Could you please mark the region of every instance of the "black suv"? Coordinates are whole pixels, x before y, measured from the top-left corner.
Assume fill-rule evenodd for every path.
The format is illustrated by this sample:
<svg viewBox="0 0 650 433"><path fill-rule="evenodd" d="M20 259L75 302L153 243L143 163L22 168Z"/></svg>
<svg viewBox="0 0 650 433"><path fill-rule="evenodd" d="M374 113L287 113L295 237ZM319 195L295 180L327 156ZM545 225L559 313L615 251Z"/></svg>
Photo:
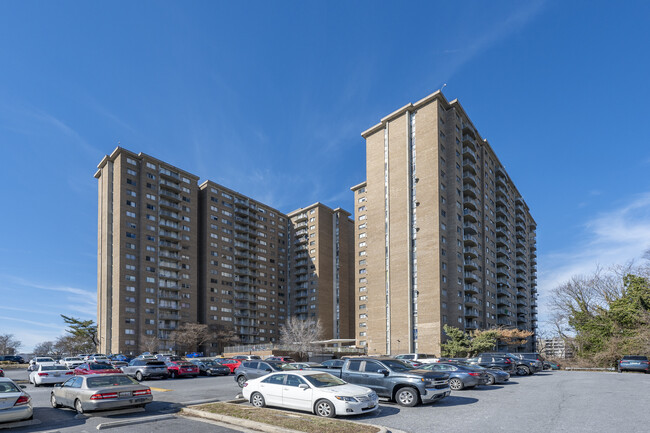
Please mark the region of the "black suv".
<svg viewBox="0 0 650 433"><path fill-rule="evenodd" d="M515 370L516 374L522 376L527 375L531 375L538 371L542 370L542 364L536 360L521 358L511 353L504 353L497 352L493 353L483 353L478 356L481 357L486 356L501 357L509 359L515 366Z"/></svg>
<svg viewBox="0 0 650 433"><path fill-rule="evenodd" d="M478 365L485 368L499 369L511 373L516 373L516 366L515 362L511 359L507 357L501 356L495 356L483 354L479 356L474 358L469 358L465 361L470 364Z"/></svg>
<svg viewBox="0 0 650 433"><path fill-rule="evenodd" d="M284 362L272 361L243 361L240 366L234 370L235 380L242 389L247 380L257 378L273 372L289 370L297 370L296 368Z"/></svg>
<svg viewBox="0 0 650 433"><path fill-rule="evenodd" d="M4 356L0 356L0 361L6 361L13 362L21 364L24 364L25 362L23 358L19 356L13 355L6 355Z"/></svg>

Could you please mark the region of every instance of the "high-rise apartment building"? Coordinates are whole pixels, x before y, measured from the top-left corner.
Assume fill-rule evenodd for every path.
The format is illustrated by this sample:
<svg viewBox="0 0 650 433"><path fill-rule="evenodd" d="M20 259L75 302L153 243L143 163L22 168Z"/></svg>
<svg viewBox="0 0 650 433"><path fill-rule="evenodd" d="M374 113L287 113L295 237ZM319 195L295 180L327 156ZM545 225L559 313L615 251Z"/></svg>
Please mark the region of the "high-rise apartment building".
<svg viewBox="0 0 650 433"><path fill-rule="evenodd" d="M525 202L487 141L481 138L458 101L448 102L439 91L413 104L409 104L383 118L380 123L362 133L366 141L366 181L352 188L355 199L356 338L359 345L367 347L369 354L391 354L414 351L440 354L440 346L444 339L443 325L448 324L464 330L484 329L500 326L536 330L536 225ZM532 350L535 337L531 337L528 350Z"/></svg>
<svg viewBox="0 0 650 433"><path fill-rule="evenodd" d="M136 154L120 147L101 160L96 174L99 190L98 261L98 332L101 352L135 354L147 350L169 350L175 348L170 335L184 323L203 323L221 334L233 332L242 344L278 342L280 328L292 313L304 318L319 317L326 328L326 337L352 338L354 332L352 263L353 245L353 226L347 212L317 204L291 214L291 218L278 210L208 180L198 185L199 177L142 153ZM205 344L207 355L219 354L224 342L215 339ZM302 212L308 213L306 233L294 227L302 222ZM289 283L291 278L298 280L292 290L294 304L289 306ZM307 297L300 296L302 284L306 284ZM305 233L308 242L302 242Z"/></svg>
<svg viewBox="0 0 650 433"><path fill-rule="evenodd" d="M291 313L304 320L319 320L323 328L323 340L354 338L354 226L349 213L340 208L332 209L320 203L316 203L308 207L299 209L288 214L291 224L290 262L290 286Z"/></svg>

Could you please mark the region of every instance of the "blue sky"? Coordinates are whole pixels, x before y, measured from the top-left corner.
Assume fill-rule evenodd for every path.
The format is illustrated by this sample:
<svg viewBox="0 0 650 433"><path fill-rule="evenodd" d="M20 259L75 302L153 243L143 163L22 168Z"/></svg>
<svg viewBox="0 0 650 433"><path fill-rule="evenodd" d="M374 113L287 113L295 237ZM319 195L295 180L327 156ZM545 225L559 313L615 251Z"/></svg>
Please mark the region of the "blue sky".
<svg viewBox="0 0 650 433"><path fill-rule="evenodd" d="M96 164L119 144L136 152L145 152L200 176L223 184L286 212L318 201L352 210L350 187L365 179L365 145L360 133L397 108L426 96L445 84L448 99L459 99L483 137L488 139L528 203L538 224L540 319L547 317L545 292L573 274L638 257L650 246L650 148L647 137L650 65L647 25L650 5L646 2L545 1L393 2L163 2L0 2L0 186L2 193L0 260L0 333L14 333L29 351L34 344L63 334L59 313L95 319L97 218Z"/></svg>

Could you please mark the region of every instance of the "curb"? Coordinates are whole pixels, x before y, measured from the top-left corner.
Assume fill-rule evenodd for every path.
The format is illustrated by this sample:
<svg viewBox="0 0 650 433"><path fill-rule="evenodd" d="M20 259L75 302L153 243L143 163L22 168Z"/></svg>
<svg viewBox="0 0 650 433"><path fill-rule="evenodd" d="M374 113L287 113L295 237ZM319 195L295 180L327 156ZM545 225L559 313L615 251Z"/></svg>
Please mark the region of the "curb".
<svg viewBox="0 0 650 433"><path fill-rule="evenodd" d="M154 417L136 419L128 420L115 421L106 423L101 423L96 426L97 430L126 426L131 425L141 424L158 421L177 418L173 415L164 415L160 416L152 416Z"/></svg>
<svg viewBox="0 0 650 433"><path fill-rule="evenodd" d="M254 429L269 433L303 433L305 432L278 427L268 424L225 415L215 414L187 407L182 409L181 414L217 421L232 425L245 427L250 429ZM348 420L343 420L351 423L374 427L378 429L378 433L388 433L389 431L386 427L378 425ZM244 399L238 399L234 400L226 401L223 403L238 404L248 401ZM404 433L398 430L391 429L391 433ZM308 413L300 413L303 415L317 417ZM266 408L268 409L282 412L281 410Z"/></svg>
<svg viewBox="0 0 650 433"><path fill-rule="evenodd" d="M0 430L6 429L10 429L22 427L27 427L32 426L39 425L43 422L37 419L29 419L31 420L26 420L10 422L5 424L0 424Z"/></svg>

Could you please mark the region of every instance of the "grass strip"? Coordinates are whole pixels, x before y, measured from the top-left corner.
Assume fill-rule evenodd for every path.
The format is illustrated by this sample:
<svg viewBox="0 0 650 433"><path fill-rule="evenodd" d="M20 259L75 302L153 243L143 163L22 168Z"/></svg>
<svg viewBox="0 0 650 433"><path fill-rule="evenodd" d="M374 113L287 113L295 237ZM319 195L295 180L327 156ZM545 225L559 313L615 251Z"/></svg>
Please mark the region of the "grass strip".
<svg viewBox="0 0 650 433"><path fill-rule="evenodd" d="M257 408L250 406L230 403L218 402L192 407L194 409L216 414L229 416L244 419L308 433L376 433L380 430L377 427L335 419L324 418L292 412L263 408Z"/></svg>

